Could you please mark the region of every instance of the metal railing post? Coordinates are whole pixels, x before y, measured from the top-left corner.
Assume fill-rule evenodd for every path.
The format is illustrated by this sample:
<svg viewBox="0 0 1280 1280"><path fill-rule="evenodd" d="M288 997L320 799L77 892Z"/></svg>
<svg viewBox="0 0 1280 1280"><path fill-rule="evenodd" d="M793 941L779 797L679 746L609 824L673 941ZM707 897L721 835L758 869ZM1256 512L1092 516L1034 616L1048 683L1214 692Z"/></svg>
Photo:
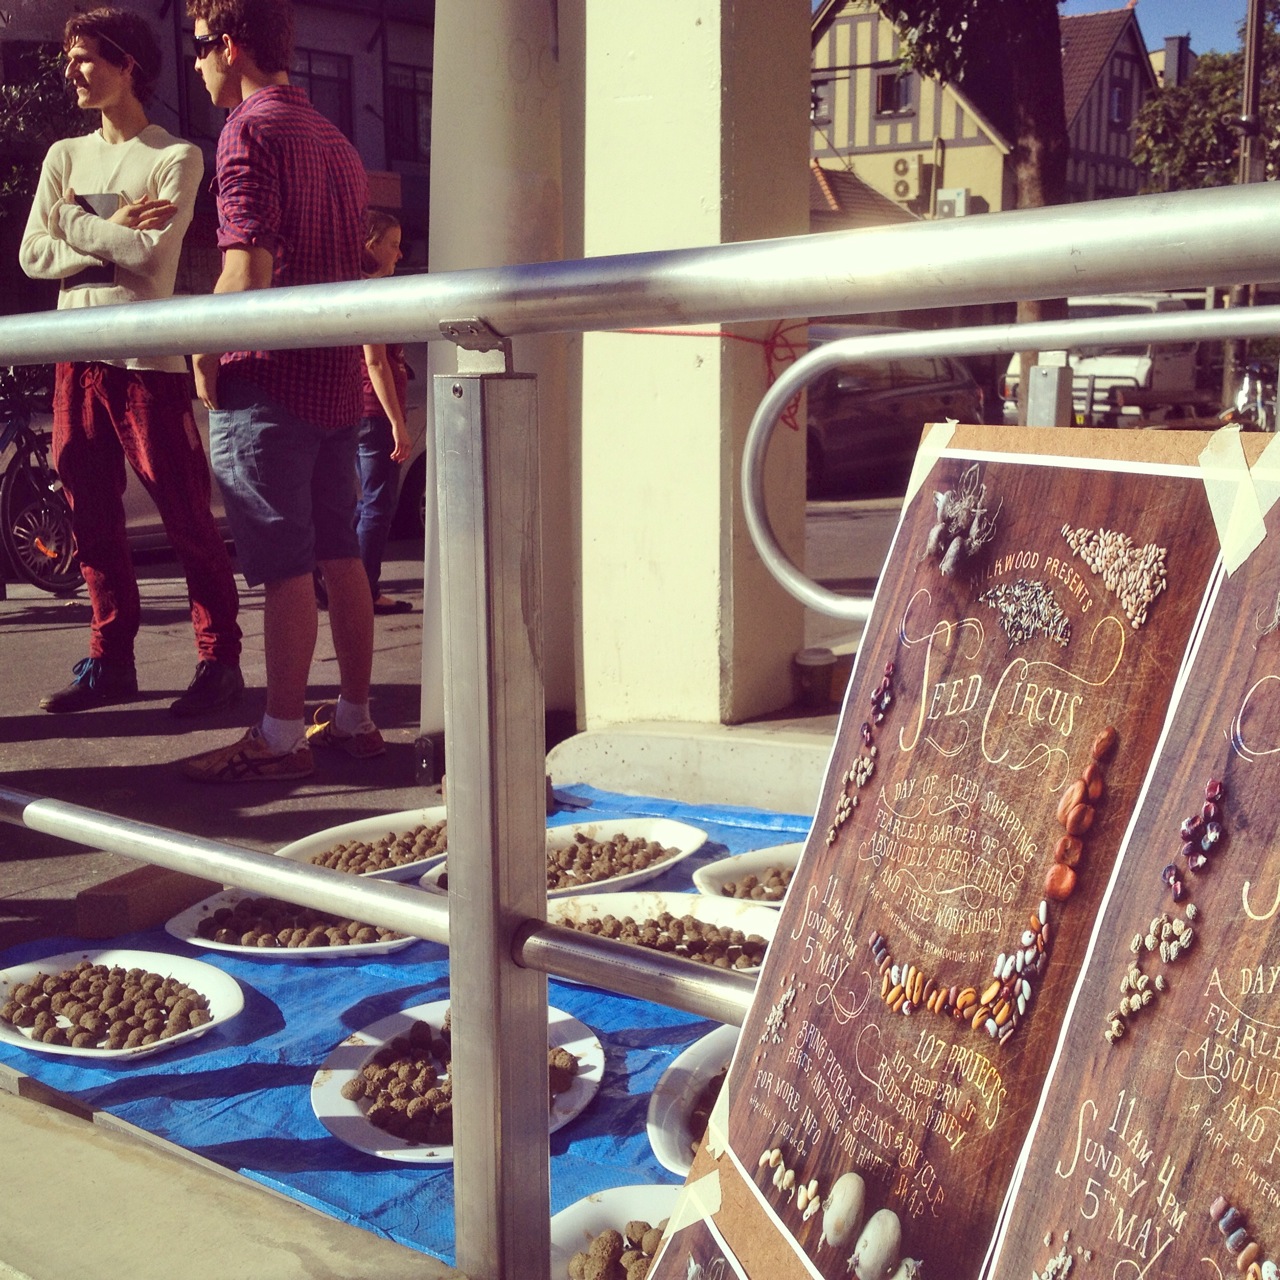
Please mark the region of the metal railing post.
<svg viewBox="0 0 1280 1280"><path fill-rule="evenodd" d="M455 1224L457 1266L477 1280L548 1280L550 1246L547 1034L546 974L515 965L516 934L529 918L545 920L545 727L541 656L541 566L536 379L508 373L500 355L497 374L481 371L495 362L459 347L460 373L435 377L434 400L439 475L441 571L445 644L445 742L449 823L450 987L454 1082Z"/></svg>

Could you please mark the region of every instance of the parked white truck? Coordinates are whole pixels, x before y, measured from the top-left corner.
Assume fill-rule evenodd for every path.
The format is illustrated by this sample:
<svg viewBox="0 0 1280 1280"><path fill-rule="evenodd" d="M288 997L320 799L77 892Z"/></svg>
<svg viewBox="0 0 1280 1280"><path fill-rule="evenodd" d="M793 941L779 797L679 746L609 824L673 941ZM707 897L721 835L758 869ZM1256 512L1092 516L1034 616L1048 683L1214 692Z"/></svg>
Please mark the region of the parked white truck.
<svg viewBox="0 0 1280 1280"><path fill-rule="evenodd" d="M1125 417L1159 420L1164 410L1192 391L1196 383L1197 342L1162 344L1139 343L1101 346L1087 345L1062 353L1040 353L1043 363L1069 364L1072 369L1074 419L1077 425L1123 425ZM1173 294L1145 294L1074 297L1067 300L1068 319L1079 320L1187 310L1186 300ZM1015 425L1019 420L1018 397L1021 374L1020 355L1012 356L1002 384L1003 422ZM1135 392L1124 405L1117 406L1117 398L1124 399L1125 388Z"/></svg>

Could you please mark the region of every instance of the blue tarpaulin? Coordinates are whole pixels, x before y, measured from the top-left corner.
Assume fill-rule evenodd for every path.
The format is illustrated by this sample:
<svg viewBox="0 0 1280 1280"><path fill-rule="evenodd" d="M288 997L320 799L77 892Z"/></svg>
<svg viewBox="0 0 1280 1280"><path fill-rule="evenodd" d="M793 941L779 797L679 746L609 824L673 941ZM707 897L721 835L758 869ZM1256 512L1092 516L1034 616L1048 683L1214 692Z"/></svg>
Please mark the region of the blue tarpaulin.
<svg viewBox="0 0 1280 1280"><path fill-rule="evenodd" d="M422 940L386 957L284 961L193 948L156 928L95 945L196 956L236 978L245 993L244 1012L189 1044L133 1062L73 1059L0 1045L0 1060L46 1085L332 1215L453 1263L453 1167L396 1163L356 1151L329 1134L311 1110L310 1089L315 1071L343 1038L394 1011L448 997L448 951ZM680 1181L657 1162L644 1129L650 1092L672 1059L716 1024L645 1001L550 979L548 1001L593 1029L605 1051L605 1074L597 1095L579 1116L551 1136L551 1208L554 1213L596 1190L635 1183ZM692 871L723 856L804 838L811 819L740 808L698 806L608 793L581 786L564 789L589 807L556 813L551 824L629 817L669 817L707 830L704 848L643 888L692 891ZM87 947L82 939L62 937L31 942L0 955L0 968Z"/></svg>

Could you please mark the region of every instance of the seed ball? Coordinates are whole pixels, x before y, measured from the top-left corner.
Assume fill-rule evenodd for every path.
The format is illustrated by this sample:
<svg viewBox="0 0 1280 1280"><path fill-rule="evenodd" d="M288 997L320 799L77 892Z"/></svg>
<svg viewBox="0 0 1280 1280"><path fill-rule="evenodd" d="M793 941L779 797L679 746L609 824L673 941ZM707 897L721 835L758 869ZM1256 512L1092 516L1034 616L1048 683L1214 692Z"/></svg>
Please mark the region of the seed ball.
<svg viewBox="0 0 1280 1280"><path fill-rule="evenodd" d="M602 1259L609 1263L614 1263L619 1259L623 1251L624 1243L621 1233L612 1228L608 1228L592 1241L588 1251L591 1256Z"/></svg>

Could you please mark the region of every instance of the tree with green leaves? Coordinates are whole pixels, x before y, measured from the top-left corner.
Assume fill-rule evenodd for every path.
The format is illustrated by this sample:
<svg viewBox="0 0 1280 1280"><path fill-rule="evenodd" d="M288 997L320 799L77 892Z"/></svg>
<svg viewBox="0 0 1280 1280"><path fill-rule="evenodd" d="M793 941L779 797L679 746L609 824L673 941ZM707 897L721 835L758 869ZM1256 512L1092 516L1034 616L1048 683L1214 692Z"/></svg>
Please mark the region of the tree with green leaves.
<svg viewBox="0 0 1280 1280"><path fill-rule="evenodd" d="M981 104L998 103L1010 122L1017 208L1028 208L1064 202L1069 141L1063 93L1061 43L1058 14L1060 0L879 0L880 11L895 24L904 45L904 62L914 69L960 87Z"/></svg>
<svg viewBox="0 0 1280 1280"><path fill-rule="evenodd" d="M1037 208L1065 202L1066 176L1070 146L1064 98L1058 0L876 0L882 13L894 24L904 45L904 64L946 83L954 83L982 107L1005 121L1013 145L1012 159L1016 208ZM1023 323L1066 318L1066 299L1019 300L1016 320ZM1035 351L1020 352L1024 370L1039 359ZM1025 396L1020 409L1025 416Z"/></svg>
<svg viewBox="0 0 1280 1280"><path fill-rule="evenodd" d="M1241 134L1235 123L1241 115L1245 69L1243 49L1227 54L1209 53L1201 56L1186 83L1166 88L1145 104L1136 117L1133 159L1145 173L1147 191L1170 191L1229 185L1238 181ZM1262 44L1259 125L1267 179L1280 177L1280 4L1280 0L1267 0Z"/></svg>

